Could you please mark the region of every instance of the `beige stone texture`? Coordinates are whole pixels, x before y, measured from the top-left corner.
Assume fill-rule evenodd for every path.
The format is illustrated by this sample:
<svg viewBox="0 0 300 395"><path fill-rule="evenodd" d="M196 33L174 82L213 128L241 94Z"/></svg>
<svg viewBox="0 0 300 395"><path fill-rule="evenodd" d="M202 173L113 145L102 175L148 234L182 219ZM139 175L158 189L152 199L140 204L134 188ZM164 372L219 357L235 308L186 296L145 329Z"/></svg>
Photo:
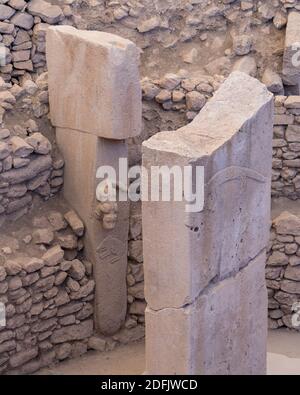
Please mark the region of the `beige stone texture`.
<svg viewBox="0 0 300 395"><path fill-rule="evenodd" d="M120 140L139 135L141 130L141 92L138 66L139 56L138 48L130 41L108 33L93 31L81 31L69 26L54 26L47 30L46 50L49 79L49 93L51 120L54 126L78 130L106 138Z"/></svg>
<svg viewBox="0 0 300 395"><path fill-rule="evenodd" d="M129 202L119 202L116 226L111 230L104 229L103 225L94 212L97 206L96 193L96 187L99 182L96 178L96 171L100 165L110 165L118 170L118 157L127 157L127 146L125 142L98 138L97 136L72 130L57 128L56 134L58 146L65 160L65 172L64 195L67 200L83 220L86 228L85 237L85 250L88 259L92 262L96 287L95 307L96 313L96 328L103 334L113 334L120 328L125 319L127 304L126 273L127 269L127 244L129 224Z"/></svg>
<svg viewBox="0 0 300 395"><path fill-rule="evenodd" d="M145 294L148 305L155 310L173 307L179 308L193 302L199 294L213 279L220 280L236 273L258 255L267 246L269 235L271 160L273 103L272 96L260 82L243 73L234 71L193 122L175 132L161 132L151 138L143 144L143 164L149 170L151 166L172 165L185 166L204 166L205 180L204 210L189 214L185 209L186 202L143 202L143 222L145 281Z"/></svg>
<svg viewBox="0 0 300 395"><path fill-rule="evenodd" d="M293 11L288 14L288 21L286 30L285 47L283 61L283 80L286 85L295 85L299 86L300 82L300 66L299 62L300 40L300 13Z"/></svg>
<svg viewBox="0 0 300 395"><path fill-rule="evenodd" d="M236 276L226 279L208 289L198 297L194 304L181 309L169 308L155 311L148 307L146 311L146 374L175 375L181 374L226 375L265 374L266 370L267 307L267 295L264 274L265 253L262 253L245 268L240 271Z"/></svg>

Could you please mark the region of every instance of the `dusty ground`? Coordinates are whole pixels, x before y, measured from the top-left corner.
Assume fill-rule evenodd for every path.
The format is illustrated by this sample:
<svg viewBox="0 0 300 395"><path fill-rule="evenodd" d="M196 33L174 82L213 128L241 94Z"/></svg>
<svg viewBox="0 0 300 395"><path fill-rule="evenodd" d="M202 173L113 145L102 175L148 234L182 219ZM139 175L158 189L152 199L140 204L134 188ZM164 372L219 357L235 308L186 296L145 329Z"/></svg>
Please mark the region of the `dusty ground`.
<svg viewBox="0 0 300 395"><path fill-rule="evenodd" d="M124 346L121 346L110 352L100 352L92 351L79 358L66 361L59 364L52 368L43 369L36 374L59 375L89 375L87 374L96 375L139 375L143 373L144 369L144 355L145 351L144 342L139 342Z"/></svg>
<svg viewBox="0 0 300 395"><path fill-rule="evenodd" d="M52 368L43 369L36 374L57 375L85 375L89 374L96 375L139 375L143 373L144 369L144 356L145 350L143 342L120 347L108 353L91 352L80 358L64 362ZM286 330L278 330L269 332L268 347L268 374L300 374L300 334Z"/></svg>

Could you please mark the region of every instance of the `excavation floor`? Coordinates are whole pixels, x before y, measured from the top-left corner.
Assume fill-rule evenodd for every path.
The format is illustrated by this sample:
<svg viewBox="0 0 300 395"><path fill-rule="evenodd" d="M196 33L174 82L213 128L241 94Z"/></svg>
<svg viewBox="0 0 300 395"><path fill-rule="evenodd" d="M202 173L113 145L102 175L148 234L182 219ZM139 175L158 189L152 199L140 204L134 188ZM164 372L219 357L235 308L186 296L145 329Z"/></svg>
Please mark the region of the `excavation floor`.
<svg viewBox="0 0 300 395"><path fill-rule="evenodd" d="M36 374L57 375L86 375L90 374L95 375L138 375L143 373L144 369L144 362L145 348L143 342L120 347L108 353L90 352L80 358L63 362L51 368L41 370ZM288 330L276 330L269 332L268 345L268 374L300 374L300 333L292 332Z"/></svg>

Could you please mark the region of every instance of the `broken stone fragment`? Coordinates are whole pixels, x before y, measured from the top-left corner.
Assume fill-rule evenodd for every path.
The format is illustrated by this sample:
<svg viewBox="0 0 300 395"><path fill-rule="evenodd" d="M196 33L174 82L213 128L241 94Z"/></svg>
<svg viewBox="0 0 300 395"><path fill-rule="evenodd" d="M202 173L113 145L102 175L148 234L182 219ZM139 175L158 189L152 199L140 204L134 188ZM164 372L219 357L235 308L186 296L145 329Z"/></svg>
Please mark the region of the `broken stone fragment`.
<svg viewBox="0 0 300 395"><path fill-rule="evenodd" d="M82 262L77 259L76 259L71 262L71 267L69 271L70 276L77 281L82 279L85 275L85 267L82 263Z"/></svg>
<svg viewBox="0 0 300 395"><path fill-rule="evenodd" d="M26 141L21 138L17 136L13 136L10 140L10 142L9 143L12 149L12 151L14 155L19 157L24 158L30 155L33 151L33 147L26 143Z"/></svg>
<svg viewBox="0 0 300 395"><path fill-rule="evenodd" d="M54 266L61 262L62 262L64 256L64 252L61 248L61 247L57 245L49 249L42 257L42 258L46 263L47 266Z"/></svg>
<svg viewBox="0 0 300 395"><path fill-rule="evenodd" d="M25 139L26 143L27 143L34 148L34 152L38 154L42 154L44 155L48 154L52 150L52 146L49 140L44 136L40 133L35 133Z"/></svg>
<svg viewBox="0 0 300 395"><path fill-rule="evenodd" d="M63 216L72 229L76 235L80 237L83 236L84 230L84 225L80 218L79 217L75 212L75 211L72 210L68 212Z"/></svg>
<svg viewBox="0 0 300 395"><path fill-rule="evenodd" d="M274 93L280 94L283 93L283 85L282 80L279 74L269 68L267 68L264 72L262 78L262 82L267 86L268 90Z"/></svg>
<svg viewBox="0 0 300 395"><path fill-rule="evenodd" d="M57 211L58 212L52 212L48 215L48 219L54 230L59 231L64 229L67 227L67 223L61 213Z"/></svg>
<svg viewBox="0 0 300 395"><path fill-rule="evenodd" d="M50 245L54 238L54 234L52 230L48 228L43 228L45 229L39 229L33 232L32 236L33 238L33 242L36 244L45 244Z"/></svg>
<svg viewBox="0 0 300 395"><path fill-rule="evenodd" d="M22 258L20 261L20 263L23 269L28 273L33 273L43 268L45 264L45 262L41 259L36 258L32 258L28 257L29 258Z"/></svg>
<svg viewBox="0 0 300 395"><path fill-rule="evenodd" d="M243 55L247 55L251 51L252 45L252 40L251 36L245 35L240 35L233 38L233 50L235 54L240 56Z"/></svg>
<svg viewBox="0 0 300 395"><path fill-rule="evenodd" d="M159 17L155 16L151 18L147 20L143 21L139 23L137 28L140 33L143 33L151 31L161 26L161 21Z"/></svg>

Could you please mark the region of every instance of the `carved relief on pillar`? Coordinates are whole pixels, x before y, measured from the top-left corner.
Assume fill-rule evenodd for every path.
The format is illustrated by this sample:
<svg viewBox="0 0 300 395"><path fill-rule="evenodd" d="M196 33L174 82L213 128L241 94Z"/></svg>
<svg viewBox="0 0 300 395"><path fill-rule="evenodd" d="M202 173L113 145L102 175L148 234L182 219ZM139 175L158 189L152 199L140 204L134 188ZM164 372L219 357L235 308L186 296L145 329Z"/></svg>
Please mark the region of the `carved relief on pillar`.
<svg viewBox="0 0 300 395"><path fill-rule="evenodd" d="M96 195L99 202L96 207L95 212L96 217L101 221L103 228L107 230L111 230L115 228L117 220L118 204L117 206L116 198L117 190L116 186L110 185L108 181L104 181L98 185Z"/></svg>

